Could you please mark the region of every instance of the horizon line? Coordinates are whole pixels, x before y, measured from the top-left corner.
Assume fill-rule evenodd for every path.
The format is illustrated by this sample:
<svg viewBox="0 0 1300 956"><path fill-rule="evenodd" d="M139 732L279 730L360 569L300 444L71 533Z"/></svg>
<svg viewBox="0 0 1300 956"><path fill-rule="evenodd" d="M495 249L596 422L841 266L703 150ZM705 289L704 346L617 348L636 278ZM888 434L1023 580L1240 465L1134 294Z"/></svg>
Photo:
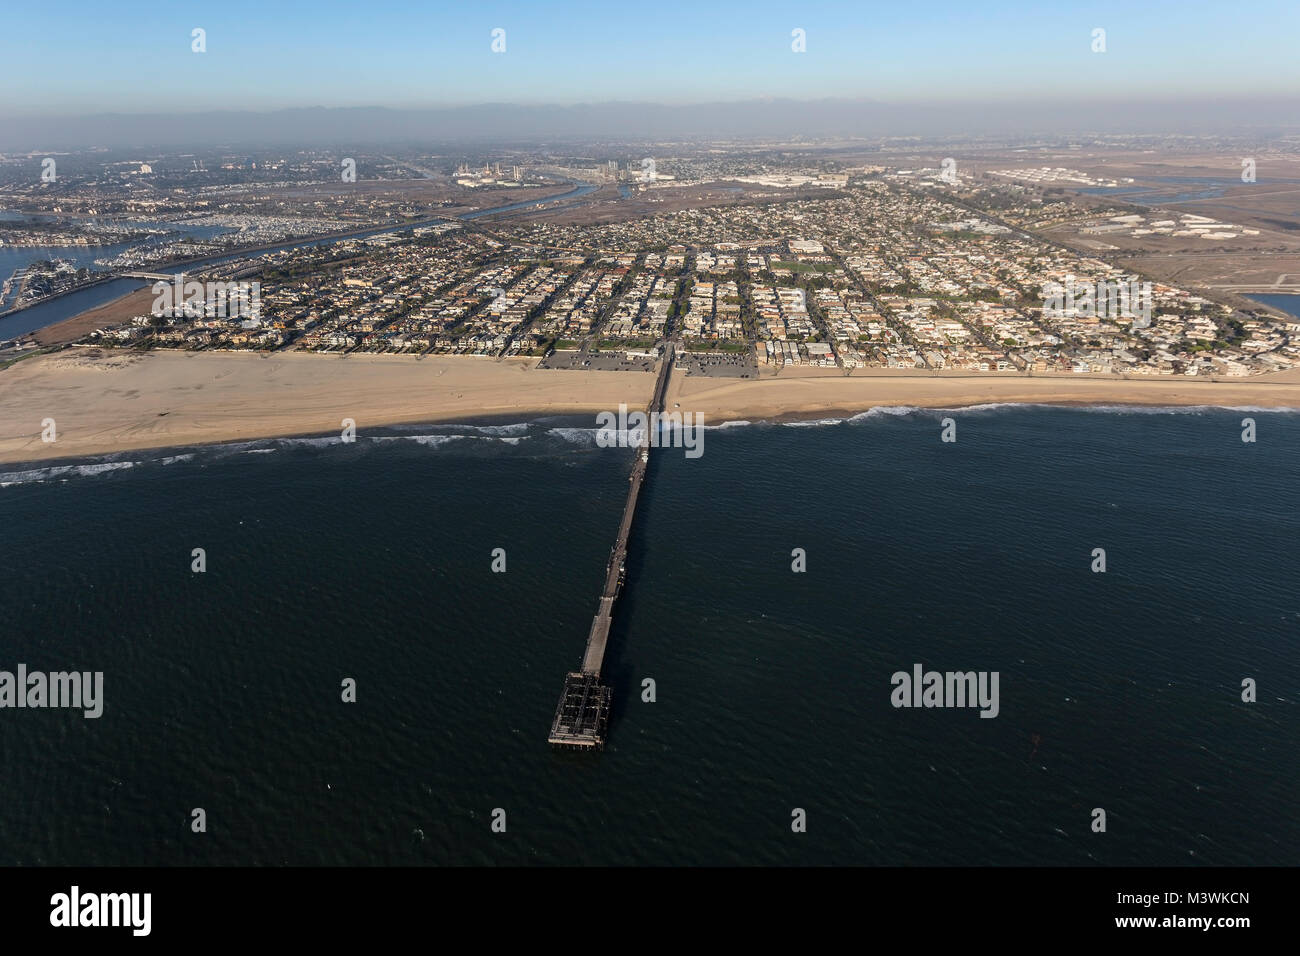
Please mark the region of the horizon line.
<svg viewBox="0 0 1300 956"><path fill-rule="evenodd" d="M421 104L304 104L269 107L252 106L221 108L208 107L189 110L133 110L125 109L65 112L38 110L27 112L0 112L0 120L69 120L120 117L239 115L244 114L263 116L295 112L417 112L466 111L478 109L573 110L624 107L672 109L692 109L746 105L832 105L913 108L960 108L981 105L1002 107L1086 107L1122 106L1128 109L1161 106L1208 106L1247 103L1257 106L1272 102L1288 102L1300 108L1300 94L1281 94L1266 97L1242 93L1211 96L1158 96L1140 100L1118 94L1089 97L1070 96L937 98L927 97L885 99L881 98L842 96L798 97L768 95L683 101L643 99L620 99L567 101L551 100L525 101L491 100ZM1275 125L1300 127L1300 118L1287 123L1280 121Z"/></svg>

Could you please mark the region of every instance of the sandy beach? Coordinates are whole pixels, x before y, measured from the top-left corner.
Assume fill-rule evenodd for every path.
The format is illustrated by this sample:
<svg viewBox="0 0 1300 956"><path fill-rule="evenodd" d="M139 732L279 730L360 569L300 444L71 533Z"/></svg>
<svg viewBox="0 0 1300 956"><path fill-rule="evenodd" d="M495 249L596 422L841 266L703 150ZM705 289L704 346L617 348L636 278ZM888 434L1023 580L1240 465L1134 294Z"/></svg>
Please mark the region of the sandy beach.
<svg viewBox="0 0 1300 956"><path fill-rule="evenodd" d="M552 413L587 413L646 406L655 377L644 372L537 369L535 359L355 355L225 352L120 352L77 348L23 360L0 371L0 462L24 462L273 437L339 432L343 418L354 419L359 436L369 427ZM790 369L752 379L693 377L676 372L668 390L668 409L701 413L706 422L845 415L882 405L956 408L989 403L1204 405L1300 408L1300 371L1221 382L1176 377L1129 380L1080 376L942 375L891 372L843 374L837 370ZM55 419L56 442L42 442L42 421Z"/></svg>
<svg viewBox="0 0 1300 956"><path fill-rule="evenodd" d="M710 423L783 417L839 416L857 413L878 406L901 406L955 408L996 403L1029 403L1083 405L1133 404L1155 406L1215 405L1229 407L1300 407L1300 372L1294 371L1222 381L1176 376L1122 378L1065 374L1030 376L1011 374L946 372L937 374L883 370L855 370L851 377L836 369L788 369L753 380L677 376L668 389L669 410L677 403L682 411L700 411Z"/></svg>
<svg viewBox="0 0 1300 956"><path fill-rule="evenodd" d="M0 462L28 461L291 435L339 433L344 417L355 421L358 436L371 426L446 421L542 412L594 413L623 403L645 406L655 383L649 372L602 372L534 369L537 359L389 356L294 353L265 355L246 352L120 352L77 348L21 361L0 372ZM41 441L42 420L55 419L56 442Z"/></svg>

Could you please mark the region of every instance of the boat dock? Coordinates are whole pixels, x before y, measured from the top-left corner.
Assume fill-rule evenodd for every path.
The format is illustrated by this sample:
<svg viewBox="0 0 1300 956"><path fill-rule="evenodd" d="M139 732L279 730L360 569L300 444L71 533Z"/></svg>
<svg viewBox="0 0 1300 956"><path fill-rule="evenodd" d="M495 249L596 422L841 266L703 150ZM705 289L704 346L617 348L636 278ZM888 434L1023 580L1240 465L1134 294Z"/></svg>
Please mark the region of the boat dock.
<svg viewBox="0 0 1300 956"><path fill-rule="evenodd" d="M611 689L599 681L612 619L613 608L624 582L627 546L640 492L647 470L651 444L650 428L646 429L645 442L636 457L629 479L629 489L617 535L611 551L604 586L588 636L581 670L568 673L552 724L548 741L552 746L565 749L602 749L609 719ZM662 412L666 389L674 359L673 343L667 343L648 413Z"/></svg>

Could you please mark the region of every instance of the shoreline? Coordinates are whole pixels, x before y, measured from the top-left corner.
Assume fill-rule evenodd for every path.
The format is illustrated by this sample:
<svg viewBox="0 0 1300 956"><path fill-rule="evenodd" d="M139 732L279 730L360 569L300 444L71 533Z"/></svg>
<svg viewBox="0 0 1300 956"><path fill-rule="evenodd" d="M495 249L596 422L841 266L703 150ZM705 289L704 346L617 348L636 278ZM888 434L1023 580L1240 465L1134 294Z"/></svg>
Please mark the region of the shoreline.
<svg viewBox="0 0 1300 956"><path fill-rule="evenodd" d="M374 430L417 425L440 426L530 422L550 416L592 416L602 411L645 408L656 377L649 372L539 369L535 358L496 359L491 357L229 352L132 352L81 348L28 358L0 371L0 464L45 467L69 461L276 439L322 438L340 434L343 419L352 418L359 438ZM845 419L883 407L958 410L993 405L1161 408L1214 407L1233 410L1300 410L1300 370L1226 381L1053 377L983 373L921 374L889 371L847 376L833 369L790 369L747 379L673 375L667 391L665 412L698 413L709 428L730 422L777 423ZM43 420L55 420L56 442L42 442Z"/></svg>
<svg viewBox="0 0 1300 956"><path fill-rule="evenodd" d="M4 478L27 472L51 469L73 469L120 463L133 466L148 463L191 458L200 453L221 451L258 453L264 449L242 447L282 442L295 443L340 442L339 430L172 445L140 447L96 454L55 456L42 459L9 461L0 457L0 488L5 487ZM358 443L404 439L416 440L431 437L417 432L416 428L477 430L517 425L538 425L549 419L555 419L554 428L581 427L589 423L586 416L554 410L481 417L471 420L416 422L375 425L355 437ZM454 430L446 438L462 434ZM486 435L473 437L498 437Z"/></svg>
<svg viewBox="0 0 1300 956"><path fill-rule="evenodd" d="M275 449L241 448L239 446L279 442L339 442L338 431L283 434L186 444L132 447L116 451L13 460L0 457L0 489L22 483L2 480L32 472L61 469L74 470L81 468L109 471L116 465L126 467L191 458L200 453L222 451L255 453ZM961 413L996 408L1040 408L1086 410L1108 413L1127 411L1175 414L1195 409L1272 414L1300 414L1300 405L1267 407L1178 404L1063 402L1005 402L968 406L926 406L880 405L864 409L830 409L815 413L785 413L763 418L728 420L702 425L707 430L728 430L739 427L799 425L833 427L880 409ZM406 433L415 427L481 429L514 425L540 425L548 419L556 419L554 428L597 428L584 414L560 409L543 409L464 420L401 422L373 426L364 434L358 433L356 442L427 439L432 436ZM458 437L454 433L438 437Z"/></svg>

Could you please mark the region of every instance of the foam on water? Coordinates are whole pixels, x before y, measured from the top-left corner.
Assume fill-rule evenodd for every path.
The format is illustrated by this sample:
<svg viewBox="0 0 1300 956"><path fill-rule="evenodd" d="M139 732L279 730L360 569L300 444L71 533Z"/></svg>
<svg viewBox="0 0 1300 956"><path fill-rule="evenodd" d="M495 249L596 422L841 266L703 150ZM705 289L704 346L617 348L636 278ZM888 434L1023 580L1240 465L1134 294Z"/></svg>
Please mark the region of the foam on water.
<svg viewBox="0 0 1300 956"><path fill-rule="evenodd" d="M594 428L572 427L554 427L547 430L546 434L574 444L585 445L595 445L598 429Z"/></svg>
<svg viewBox="0 0 1300 956"><path fill-rule="evenodd" d="M822 428L843 425L865 425L875 421L913 416L934 418L952 414L993 413L1022 410L1039 410L1125 416L1201 416L1218 412L1257 415L1300 415L1300 408L1286 407L1194 405L1182 406L1157 406L1106 404L1061 406L1049 403L997 402L946 408L929 408L906 405L879 405L845 418L819 418L778 422L767 420L730 420L704 427L714 431L775 427ZM267 455L281 449L326 449L345 444L339 435L277 438L197 446L191 451L141 460L121 460L115 455L76 464L52 465L0 473L0 488L77 477L92 477L148 464L169 465L196 460L218 459L234 455ZM535 436L528 433L536 427L540 434L581 447L596 447L602 428L575 426L545 427L545 421L482 425L460 423L394 426L386 431L422 430L417 434L362 435L355 440L357 445L405 440L434 450L465 440L515 447ZM639 444L639 430L616 432L619 448ZM678 426L670 421L662 423L663 432L672 433Z"/></svg>
<svg viewBox="0 0 1300 956"><path fill-rule="evenodd" d="M431 434L425 435L411 436L411 440L415 441L417 444L428 447L439 447L455 441L466 440L476 438L477 436L454 434Z"/></svg>
<svg viewBox="0 0 1300 956"><path fill-rule="evenodd" d="M278 444L285 447L301 446L310 447L323 447L331 445L344 443L341 436L325 436L321 437L291 438L279 438L273 440Z"/></svg>
<svg viewBox="0 0 1300 956"><path fill-rule="evenodd" d="M14 472L0 473L0 488L58 479L65 479L70 476L81 477L90 477L131 468L140 463L133 461L106 460L80 464L51 466Z"/></svg>
<svg viewBox="0 0 1300 956"><path fill-rule="evenodd" d="M485 435L498 437L507 436L520 436L525 434L529 427L529 423L511 423L513 424L492 425L455 426L459 428L470 428Z"/></svg>
<svg viewBox="0 0 1300 956"><path fill-rule="evenodd" d="M1300 452L1300 419L1267 415L1269 437L1245 453L1232 428L1242 412L1154 417L998 407L969 413L987 439L940 449L934 410L878 409L848 427L786 428L758 421L707 437L703 462L659 454L629 546L630 581L610 644L614 722L597 789L571 756L551 754L544 742L562 674L578 661L626 493L631 450L595 449L595 429L577 416L542 418L516 439L426 425L380 435L466 437L423 448L416 440L286 447L272 440L241 447L281 450L262 458L214 448L165 469L177 449L127 455L139 466L0 492L11 659L101 669L115 677L105 718L84 734L64 720L0 720L9 802L36 811L0 814L0 864L101 865L424 865L451 860L511 866L521 857L480 825L429 827L485 803L527 808L531 862L597 865L1008 865L1178 866L1193 848L1202 865L1295 865L1293 807L1277 768L1295 765L1296 627L1294 539L1300 518L1286 496ZM1001 671L1004 712L982 722L971 712L894 710L888 676L921 660L928 667ZM239 838L193 844L158 838L159 822L188 800L197 780L212 803L237 807ZM1125 840L1064 840L1089 824L1079 789L1125 795ZM796 840L772 840L774 802L791 790L814 793L825 825ZM342 667L378 688L360 711L329 704ZM639 700L642 672L675 689L672 727ZM1236 705L1243 666L1272 676L1257 705ZM787 547L811 541L814 578L790 574ZM1087 571L1094 541L1115 558L1109 577ZM490 575L488 549L508 549L513 575ZM341 748L357 754L342 785L330 757ZM206 549L210 573L190 576L190 547ZM698 827L701 807L725 806L717 826ZM754 507L742 519L719 489ZM1205 588L1228 569L1231 588Z"/></svg>
<svg viewBox="0 0 1300 956"><path fill-rule="evenodd" d="M885 417L903 417L917 413L923 412L928 410L913 406L875 406L865 411L854 415L848 419L849 423L863 422Z"/></svg>
<svg viewBox="0 0 1300 956"><path fill-rule="evenodd" d="M838 425L844 422L844 419L834 418L835 419L827 418L826 419L808 420L799 420L783 422L781 424L786 427L818 427Z"/></svg>

